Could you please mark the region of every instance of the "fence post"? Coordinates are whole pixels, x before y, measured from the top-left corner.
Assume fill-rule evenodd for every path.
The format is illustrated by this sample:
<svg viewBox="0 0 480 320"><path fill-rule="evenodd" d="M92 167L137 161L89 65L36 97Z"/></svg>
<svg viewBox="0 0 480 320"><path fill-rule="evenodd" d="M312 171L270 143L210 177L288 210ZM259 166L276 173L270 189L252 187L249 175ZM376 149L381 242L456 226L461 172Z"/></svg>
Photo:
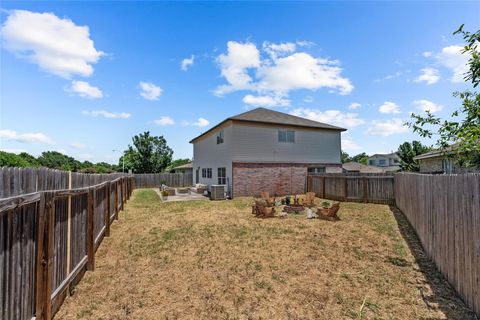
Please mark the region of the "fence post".
<svg viewBox="0 0 480 320"><path fill-rule="evenodd" d="M326 177L324 175L322 178L322 198L325 199L326 192L325 188L326 184L325 181Z"/></svg>
<svg viewBox="0 0 480 320"><path fill-rule="evenodd" d="M121 201L121 206L120 210L123 211L124 209L124 178L121 178L120 181L120 185Z"/></svg>
<svg viewBox="0 0 480 320"><path fill-rule="evenodd" d="M114 203L115 207L114 209L115 215L115 219L118 220L118 182L117 180L114 184L115 188L114 197Z"/></svg>
<svg viewBox="0 0 480 320"><path fill-rule="evenodd" d="M363 177L363 199L364 203L367 203L368 199L368 179L365 175L365 177Z"/></svg>
<svg viewBox="0 0 480 320"><path fill-rule="evenodd" d="M37 227L37 241L36 264L36 319L41 320L51 320L51 299L52 287L53 265L53 251L54 213L54 209L52 205L53 199L53 193L49 192L41 192L40 198Z"/></svg>
<svg viewBox="0 0 480 320"><path fill-rule="evenodd" d="M344 200L342 201L347 201L348 197L348 184L347 177L344 177Z"/></svg>
<svg viewBox="0 0 480 320"><path fill-rule="evenodd" d="M111 196L110 189L110 182L107 182L104 188L105 188L105 193L106 193L105 197L106 205L104 206L105 210L104 216L105 222L105 236L108 237L110 236L110 200Z"/></svg>
<svg viewBox="0 0 480 320"><path fill-rule="evenodd" d="M89 188L88 194L87 211L87 218L86 239L87 263L87 270L92 271L94 270L95 258L94 253L95 255L94 234L94 214L95 204L94 206L95 199L95 195L94 188Z"/></svg>

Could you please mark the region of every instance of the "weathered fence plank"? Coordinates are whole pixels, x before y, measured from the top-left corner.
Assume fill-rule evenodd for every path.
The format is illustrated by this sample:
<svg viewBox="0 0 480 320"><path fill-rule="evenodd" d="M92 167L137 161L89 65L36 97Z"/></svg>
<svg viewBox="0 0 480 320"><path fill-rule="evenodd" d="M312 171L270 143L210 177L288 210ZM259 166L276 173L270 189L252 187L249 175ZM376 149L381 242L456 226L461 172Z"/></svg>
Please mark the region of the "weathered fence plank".
<svg viewBox="0 0 480 320"><path fill-rule="evenodd" d="M190 187L193 183L193 177L192 173L154 173L150 174L134 174L135 180L135 188L151 188L160 187L162 183L171 187Z"/></svg>
<svg viewBox="0 0 480 320"><path fill-rule="evenodd" d="M70 181L63 172L53 174L45 170L38 170L35 180L44 188L59 188L63 190L43 191L0 199L0 284L0 320L29 320L33 318L40 320L50 320L60 307L71 288L78 283L87 269L94 270L94 253L112 223L111 216L112 212L119 213L109 207L113 189L118 197L119 204L124 204L132 191L133 177L117 177L113 182L103 177L83 179L79 185L89 184L95 182L108 181L85 188L67 189ZM8 191L1 194L31 191L32 171L27 171L1 168L0 173L1 178L0 187L4 187L7 181Z"/></svg>
<svg viewBox="0 0 480 320"><path fill-rule="evenodd" d="M406 216L415 230L426 252L468 305L472 307L476 313L480 315L480 174L440 175L427 175L402 173L395 175L395 200L398 207Z"/></svg>
<svg viewBox="0 0 480 320"><path fill-rule="evenodd" d="M317 174L309 174L307 177L307 191L315 192L317 196L322 198L340 201L365 202L384 204L394 204L394 179L392 175L377 174L373 175Z"/></svg>

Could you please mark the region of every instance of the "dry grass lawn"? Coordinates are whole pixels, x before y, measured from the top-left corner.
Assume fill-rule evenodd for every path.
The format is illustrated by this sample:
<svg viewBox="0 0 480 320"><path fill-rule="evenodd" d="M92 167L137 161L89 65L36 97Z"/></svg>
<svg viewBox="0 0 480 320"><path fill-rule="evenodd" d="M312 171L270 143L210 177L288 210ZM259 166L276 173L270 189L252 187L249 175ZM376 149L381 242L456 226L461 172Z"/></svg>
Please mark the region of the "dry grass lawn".
<svg viewBox="0 0 480 320"><path fill-rule="evenodd" d="M343 203L339 214L341 222L307 220L305 214L291 215L286 219L258 219L251 216L250 198L216 202L205 201L161 203L153 190L137 190L117 221L112 226L111 237L105 238L96 255L96 271L87 273L71 297L67 299L55 319L336 319L466 319L472 316L469 311L434 270L425 260L423 268L417 264L411 250L400 233L396 217L386 205ZM422 254L417 247L415 253L418 259Z"/></svg>

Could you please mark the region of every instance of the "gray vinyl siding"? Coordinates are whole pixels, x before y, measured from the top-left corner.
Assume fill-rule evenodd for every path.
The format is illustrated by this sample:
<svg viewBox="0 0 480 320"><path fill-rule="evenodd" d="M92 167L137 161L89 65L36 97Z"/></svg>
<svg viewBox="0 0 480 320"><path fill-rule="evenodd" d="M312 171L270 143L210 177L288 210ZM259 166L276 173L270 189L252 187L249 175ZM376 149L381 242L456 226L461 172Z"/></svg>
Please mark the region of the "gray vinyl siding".
<svg viewBox="0 0 480 320"><path fill-rule="evenodd" d="M286 129L280 125L276 126L262 126L249 124L233 123L232 127L233 135L233 141L228 140L228 143L233 143L231 150L232 161L257 162L286 162L309 163L340 163L340 156L341 138L340 131L315 129L294 128L296 129L287 128L295 131L295 143L282 143L278 142L278 129Z"/></svg>
<svg viewBox="0 0 480 320"><path fill-rule="evenodd" d="M218 167L226 167L226 175L230 184L232 183L232 165L231 156L232 126L228 126L220 130L224 130L224 142L220 144L217 144L216 138L218 130L216 130L204 138L198 141L193 144L193 183L195 183L196 168L200 167L199 178L199 183L210 185L214 185L218 184ZM202 178L201 171L202 168L212 168L212 179Z"/></svg>

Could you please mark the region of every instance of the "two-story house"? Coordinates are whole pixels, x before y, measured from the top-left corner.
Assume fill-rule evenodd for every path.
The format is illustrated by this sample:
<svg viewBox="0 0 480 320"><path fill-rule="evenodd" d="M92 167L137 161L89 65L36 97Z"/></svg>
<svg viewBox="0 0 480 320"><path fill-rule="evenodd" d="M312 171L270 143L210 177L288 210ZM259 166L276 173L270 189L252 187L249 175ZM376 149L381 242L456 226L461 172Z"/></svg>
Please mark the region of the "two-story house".
<svg viewBox="0 0 480 320"><path fill-rule="evenodd" d="M396 171L400 170L400 159L397 153L392 153L388 154L375 154L369 157L367 161L368 166L376 166L381 168L385 171Z"/></svg>
<svg viewBox="0 0 480 320"><path fill-rule="evenodd" d="M190 141L193 145L193 182L209 185L224 185L227 193L230 197L254 195L266 190L272 195L298 194L304 192L307 172L318 173L325 173L342 172L340 156L341 152L341 132L347 129L263 108L258 108L226 119Z"/></svg>

